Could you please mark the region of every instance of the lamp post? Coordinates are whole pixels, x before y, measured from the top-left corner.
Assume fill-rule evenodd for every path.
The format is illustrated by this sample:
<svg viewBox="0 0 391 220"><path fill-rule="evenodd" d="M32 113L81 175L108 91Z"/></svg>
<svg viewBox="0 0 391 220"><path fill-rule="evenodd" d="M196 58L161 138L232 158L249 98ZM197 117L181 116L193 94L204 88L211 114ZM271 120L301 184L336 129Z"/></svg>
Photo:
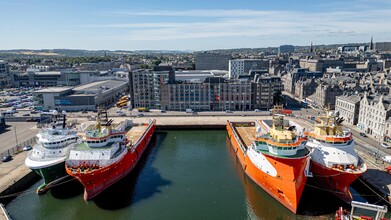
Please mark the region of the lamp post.
<svg viewBox="0 0 391 220"><path fill-rule="evenodd" d="M381 143L383 140L383 133L380 129L379 133L380 137L379 138L379 143L377 149L376 157L376 161L375 162L377 163L379 156L379 154ZM383 123L379 123L381 129L385 129L383 127Z"/></svg>
<svg viewBox="0 0 391 220"><path fill-rule="evenodd" d="M15 125L14 129L16 142L17 151L19 152L20 149L19 149L17 136L16 127Z"/></svg>

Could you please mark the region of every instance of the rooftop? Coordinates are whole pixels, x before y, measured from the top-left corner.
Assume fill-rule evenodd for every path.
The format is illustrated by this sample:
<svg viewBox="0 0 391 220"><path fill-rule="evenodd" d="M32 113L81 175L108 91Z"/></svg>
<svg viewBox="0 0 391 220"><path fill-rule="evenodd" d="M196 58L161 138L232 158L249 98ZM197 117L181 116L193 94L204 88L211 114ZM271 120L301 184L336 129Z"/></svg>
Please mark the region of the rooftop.
<svg viewBox="0 0 391 220"><path fill-rule="evenodd" d="M59 71L49 71L45 72L35 72L35 75L61 75L61 72Z"/></svg>
<svg viewBox="0 0 391 220"><path fill-rule="evenodd" d="M72 87L50 87L48 88L47 88L39 90L34 91L33 93L53 93L64 92L72 89Z"/></svg>
<svg viewBox="0 0 391 220"><path fill-rule="evenodd" d="M75 91L84 90L95 90L102 89L106 90L118 87L128 83L129 82L124 81L110 80L106 80L104 81L99 81L86 84L78 86L74 88Z"/></svg>

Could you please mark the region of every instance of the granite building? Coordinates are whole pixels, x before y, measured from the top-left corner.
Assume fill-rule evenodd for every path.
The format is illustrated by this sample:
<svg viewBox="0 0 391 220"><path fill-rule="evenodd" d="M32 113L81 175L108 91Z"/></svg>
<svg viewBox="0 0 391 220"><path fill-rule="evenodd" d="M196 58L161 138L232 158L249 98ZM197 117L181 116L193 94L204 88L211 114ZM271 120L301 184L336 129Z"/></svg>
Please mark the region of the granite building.
<svg viewBox="0 0 391 220"><path fill-rule="evenodd" d="M349 94L351 95L346 94L345 95L339 96L336 97L335 107L335 111L339 111L340 117L342 117L346 120L343 122L353 125L357 125L359 116L360 102L362 98L363 97L357 94Z"/></svg>
<svg viewBox="0 0 391 220"><path fill-rule="evenodd" d="M195 69L198 70L228 70L229 62L230 59L232 58L231 55L215 53L206 52L202 52L200 53L196 53L195 56Z"/></svg>

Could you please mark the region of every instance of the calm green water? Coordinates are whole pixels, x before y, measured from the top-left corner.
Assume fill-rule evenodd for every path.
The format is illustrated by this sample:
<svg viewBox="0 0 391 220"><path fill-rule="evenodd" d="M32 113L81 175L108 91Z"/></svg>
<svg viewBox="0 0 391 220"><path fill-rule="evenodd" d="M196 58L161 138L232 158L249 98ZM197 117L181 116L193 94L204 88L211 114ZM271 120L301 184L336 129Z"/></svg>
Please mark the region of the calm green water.
<svg viewBox="0 0 391 220"><path fill-rule="evenodd" d="M241 169L226 139L226 131L206 131L178 131L158 132L145 153L144 157L132 173L93 200L86 203L83 199L83 189L77 181L71 181L54 188L46 194L38 196L33 192L42 182L37 183L30 188L31 191L21 195L7 205L7 209L13 219L111 219L140 219L144 220L153 219L297 219L330 219L341 204L332 196L327 193L307 187L302 198L299 210L300 215L294 215L287 209L278 203L250 180Z"/></svg>

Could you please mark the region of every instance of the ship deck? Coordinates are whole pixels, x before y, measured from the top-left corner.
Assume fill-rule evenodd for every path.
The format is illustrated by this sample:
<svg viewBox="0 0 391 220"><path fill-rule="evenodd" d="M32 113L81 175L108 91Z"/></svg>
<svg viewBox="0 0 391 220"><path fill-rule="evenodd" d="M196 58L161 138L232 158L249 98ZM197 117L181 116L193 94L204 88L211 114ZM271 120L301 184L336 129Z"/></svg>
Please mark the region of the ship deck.
<svg viewBox="0 0 391 220"><path fill-rule="evenodd" d="M125 135L126 138L128 139L130 143L136 143L141 137L144 134L148 127L147 125L140 125L138 126L133 126Z"/></svg>
<svg viewBox="0 0 391 220"><path fill-rule="evenodd" d="M234 126L239 136L242 140L243 141L245 146L250 146L254 140L255 128L255 126L244 127L240 127Z"/></svg>
<svg viewBox="0 0 391 220"><path fill-rule="evenodd" d="M251 146L253 141L254 141L255 137L254 135L256 131L255 128L255 126L235 126L235 124L233 124L233 126L236 130L238 134L239 138L241 138L242 141L246 147L247 147ZM268 151L260 150L256 150L259 152L276 157L292 158L301 157L302 157L308 154L308 150L306 149L301 149L296 151L298 152L294 155L289 156L287 155L277 155L273 154Z"/></svg>

